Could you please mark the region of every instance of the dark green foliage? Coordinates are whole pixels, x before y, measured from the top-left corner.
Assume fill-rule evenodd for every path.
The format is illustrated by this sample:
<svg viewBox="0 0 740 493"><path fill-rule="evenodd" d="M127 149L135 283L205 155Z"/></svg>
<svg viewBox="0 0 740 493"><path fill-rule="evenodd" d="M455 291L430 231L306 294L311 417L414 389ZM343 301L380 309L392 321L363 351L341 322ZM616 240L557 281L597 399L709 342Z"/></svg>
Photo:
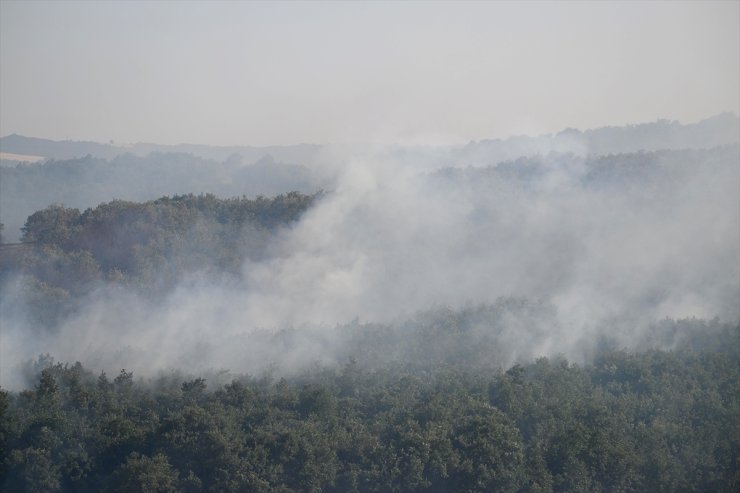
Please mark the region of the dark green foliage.
<svg viewBox="0 0 740 493"><path fill-rule="evenodd" d="M316 176L306 167L280 161L293 158L278 151L277 162L265 154L266 150L243 161L237 156L226 160L228 154L219 158L223 163L189 154L170 152L153 152L145 156L135 156L131 154L106 155L109 159L92 157L86 152L70 155L68 160L53 160L0 167L0 219L5 225L6 241L15 242L27 216L52 203L61 203L81 210L115 198L136 201L147 201L163 196L177 195L195 191L207 192L226 197L243 195L255 197L261 194L269 196L296 191L311 193L322 188ZM300 151L294 157L300 159Z"/></svg>
<svg viewBox="0 0 740 493"><path fill-rule="evenodd" d="M108 273L115 270L126 276L146 277L146 266L160 267L165 261L181 272L211 262L222 268L238 267L238 259L245 254L253 258L266 254L263 248L268 235L280 227L296 221L316 197L293 192L271 198L259 197L253 200L243 198L219 199L212 195L186 195L162 198L142 203L119 201L108 202L82 212L54 204L30 216L23 229L23 241L37 245L36 258L27 259L27 269L43 270L43 263L53 264L45 270L51 270L69 283L80 283L97 271ZM91 267L79 267L80 272L61 272L64 266L56 265L64 262L78 264L87 262ZM90 256L82 260L56 259L76 254Z"/></svg>
<svg viewBox="0 0 740 493"><path fill-rule="evenodd" d="M318 196L292 192L274 197L219 199L212 195L182 195L141 203L121 201L112 201L84 211L54 205L30 215L23 229L23 240L28 247L18 261L12 263L14 268L0 269L0 281L21 271L25 276L25 301L36 322L49 326L75 307L80 298L102 284L125 285L151 296L165 294L188 274L201 274L239 279L243 262L258 260L270 255L269 246L276 232L298 220Z"/></svg>
<svg viewBox="0 0 740 493"><path fill-rule="evenodd" d="M111 477L106 491L112 492L129 493L137 492L146 493L156 493L175 492L179 491L178 484L178 475L171 467L164 455L158 454L151 458L133 452L120 467L115 471Z"/></svg>
<svg viewBox="0 0 740 493"><path fill-rule="evenodd" d="M0 392L2 456L2 488L6 491L516 491L526 492L737 491L740 481L738 467L740 407L740 369L737 346L722 352L603 352L588 366L578 366L561 359L542 359L503 371L437 365L369 370L352 360L340 369L316 368L295 379L274 381L244 377L212 390L202 378L176 381L170 378L144 382L125 369L111 382L103 373L98 378L77 364L72 366L43 362L34 389L17 393Z"/></svg>

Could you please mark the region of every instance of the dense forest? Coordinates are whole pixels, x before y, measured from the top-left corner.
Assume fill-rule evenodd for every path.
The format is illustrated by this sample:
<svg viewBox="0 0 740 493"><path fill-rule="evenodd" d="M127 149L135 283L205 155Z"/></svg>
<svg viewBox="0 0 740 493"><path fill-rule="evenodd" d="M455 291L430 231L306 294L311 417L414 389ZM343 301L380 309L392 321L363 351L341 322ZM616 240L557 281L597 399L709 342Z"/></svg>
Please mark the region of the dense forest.
<svg viewBox="0 0 740 493"><path fill-rule="evenodd" d="M273 358L274 366L260 364L251 375L216 369L206 372L182 368L139 377L135 368L121 369L119 374L94 373L81 364L56 363L49 354L24 364L25 391L0 393L2 415L0 473L5 491L612 491L736 491L740 483L738 460L740 452L740 326L713 320L664 320L643 333L639 352L620 350L618 339L605 335L582 363L571 363L563 357L535 358L525 353L512 362L510 337L541 339L540 327L557 324L553 306L524 299L502 298L494 304L429 310L390 324L352 322L336 326L254 332L230 342L243 358ZM141 203L114 201L83 211L54 204L29 216L22 234L27 249L13 269L3 271L6 280L21 274L33 301L34 330L49 331L84 307L90 293L102 284L121 286L160 300L192 271L238 278L245 262L270 256L273 237L299 220L322 196L293 193L272 198L219 199L211 195L174 196ZM286 372L284 355L299 361L298 351L313 344L331 348L331 360L308 359ZM487 173L508 173L507 165Z"/></svg>
<svg viewBox="0 0 740 493"><path fill-rule="evenodd" d="M197 272L238 277L244 261L258 260L270 254L270 239L282 227L296 221L318 196L293 193L272 197L219 199L212 195L186 195L166 197L143 203L112 201L83 211L58 205L52 205L31 215L23 228L23 253L2 266L0 280L6 281L20 274L36 322L48 326L55 325L63 314L73 311L84 295L106 283L122 285L153 296L167 294L186 273Z"/></svg>
<svg viewBox="0 0 740 493"><path fill-rule="evenodd" d="M696 351L686 344L672 352L648 351L638 354L604 350L586 367L546 358L505 370L471 370L455 365L392 365L372 371L351 359L339 368L316 367L293 379L240 376L224 384L213 384L206 379L174 373L147 380L137 378L135 370L121 370L118 375L94 374L79 364L56 364L47 358L38 360L35 387L16 394L0 393L3 486L6 491L506 491L535 492L701 491L734 492L740 487L738 417L740 413L739 326L703 334L722 351Z"/></svg>

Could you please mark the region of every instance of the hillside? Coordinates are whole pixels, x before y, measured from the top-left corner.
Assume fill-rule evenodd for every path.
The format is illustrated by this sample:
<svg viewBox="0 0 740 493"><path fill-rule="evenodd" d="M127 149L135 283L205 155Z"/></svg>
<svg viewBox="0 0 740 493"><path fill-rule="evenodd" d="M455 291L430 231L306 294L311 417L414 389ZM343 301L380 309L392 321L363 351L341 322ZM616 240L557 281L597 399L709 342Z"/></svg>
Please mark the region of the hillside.
<svg viewBox="0 0 740 493"><path fill-rule="evenodd" d="M255 161L266 155L271 155L277 160L302 164L310 164L316 161L321 146L305 144L282 146L215 146L188 144L164 145L150 143L138 143L123 146L86 141L59 141L13 134L0 138L0 152L39 156L46 159L65 160L80 158L87 156L104 159L112 159L123 154L131 154L142 157L154 152L163 153L178 153L191 154L200 158L222 161L236 155L248 162Z"/></svg>

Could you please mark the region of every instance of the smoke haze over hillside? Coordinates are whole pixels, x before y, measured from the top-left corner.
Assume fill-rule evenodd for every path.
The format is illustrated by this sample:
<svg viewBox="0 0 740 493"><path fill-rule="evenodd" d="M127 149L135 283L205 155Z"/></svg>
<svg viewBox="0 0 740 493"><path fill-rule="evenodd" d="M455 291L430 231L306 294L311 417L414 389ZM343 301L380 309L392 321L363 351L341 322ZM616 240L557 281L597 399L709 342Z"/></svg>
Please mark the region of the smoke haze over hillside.
<svg viewBox="0 0 740 493"><path fill-rule="evenodd" d="M2 163L0 170L0 219L4 241L19 241L25 220L38 212L36 243L0 251L0 273L4 280L0 318L0 384L20 386L18 364L46 352L63 361L81 360L94 368L134 367L142 373L173 367L259 371L273 364L285 368L349 357L353 319L371 331L408 333L421 313L458 313L483 305L473 333L495 335L499 365L545 353L584 359L605 336L626 347L641 343L653 324L666 317L737 320L740 297L740 158L740 5L736 2L555 2L261 3L257 2L119 3L2 1L0 11L0 152L46 158L41 163ZM272 202L262 196L304 192ZM255 211L280 219L253 222Z"/></svg>
<svg viewBox="0 0 740 493"><path fill-rule="evenodd" d="M150 144L122 147L85 142L58 142L12 135L0 139L0 150L9 153L44 156L47 161L33 165L8 161L0 169L0 221L5 225L4 236L7 241L17 241L26 218L35 211L53 203L85 209L111 199L150 200L166 195L189 193L213 193L221 197L271 195L293 191L309 193L322 189L333 189L347 161L365 155L390 157L408 167L430 170L450 166L491 166L503 161L552 153L567 153L579 156L637 152L642 150L699 149L736 144L740 137L740 117L725 113L694 123L660 121L626 126L601 128L582 131L570 129L552 135L526 136L472 142L459 146L377 146L367 145L345 146L221 147L192 145L164 146Z"/></svg>
<svg viewBox="0 0 740 493"><path fill-rule="evenodd" d="M103 286L82 303L82 309L51 331L29 327L12 286L5 288L2 337L3 385L12 384L18 363L45 352L65 361L79 360L93 368L135 367L141 372L173 368L262 371L272 366L287 372L315 362L333 362L344 357L341 325L359 317L360 322L401 324L420 311L443 307L459 308L509 299L530 300L535 311L502 308L503 324L480 322L479 330L495 332L501 345L501 366L521 358L560 353L580 361L604 335L628 348L643 340L651 325L666 317L737 320L740 295L739 239L740 235L739 157L737 144L708 150L665 151L595 157L553 154L480 168L461 167L430 170L393 152L364 154L348 161L336 179L336 186L305 213L299 222L278 232L269 245L267 258L246 262L237 278L222 280L198 271L197 264L175 289L153 304L123 287ZM289 343L278 343L268 335L292 326L299 330Z"/></svg>

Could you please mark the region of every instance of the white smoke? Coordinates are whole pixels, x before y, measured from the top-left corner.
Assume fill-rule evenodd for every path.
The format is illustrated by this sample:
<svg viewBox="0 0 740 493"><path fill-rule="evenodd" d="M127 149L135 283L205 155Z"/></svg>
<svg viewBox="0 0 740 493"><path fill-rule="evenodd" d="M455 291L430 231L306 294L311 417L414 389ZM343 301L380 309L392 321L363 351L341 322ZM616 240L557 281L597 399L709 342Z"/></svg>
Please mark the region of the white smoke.
<svg viewBox="0 0 740 493"><path fill-rule="evenodd" d="M162 369L257 371L271 366L299 368L316 361L330 364L337 359L336 325L355 319L372 322L393 322L439 305L457 308L513 296L536 300L554 308L553 318L536 322L511 318L501 335L511 356L561 353L574 358L607 327L621 327L615 338L628 346L649 324L666 317L696 317L735 320L740 316L740 177L737 145L711 151L638 154L616 161L617 172L593 178L594 162L575 155L551 155L537 159L532 172L523 178L504 176L503 168L483 170L463 167L432 173L415 158L392 153L364 154L349 161L337 178L337 188L321 199L293 228L282 231L272 247L273 255L263 261L246 263L240 281L221 281L195 276L184 282L160 303L151 303L124 289L106 287L88 298L83 311L48 334L29 328L22 317L5 315L2 321L0 382L5 386L17 386L15 369L21 362L46 352L63 361L78 361L97 369L135 368L140 374ZM284 327L296 327L289 343L275 345L262 336Z"/></svg>

